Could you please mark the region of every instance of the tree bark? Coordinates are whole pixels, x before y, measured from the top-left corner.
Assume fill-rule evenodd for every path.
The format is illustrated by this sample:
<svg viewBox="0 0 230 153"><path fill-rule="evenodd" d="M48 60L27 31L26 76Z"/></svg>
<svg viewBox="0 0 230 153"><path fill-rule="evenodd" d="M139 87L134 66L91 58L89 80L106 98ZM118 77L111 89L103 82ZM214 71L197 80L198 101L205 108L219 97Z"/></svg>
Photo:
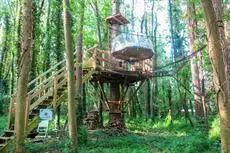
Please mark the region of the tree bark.
<svg viewBox="0 0 230 153"><path fill-rule="evenodd" d="M145 81L144 92L145 107L145 116L147 120L150 116L151 117L150 102L150 91L151 93L150 84L150 80L149 79Z"/></svg>
<svg viewBox="0 0 230 153"><path fill-rule="evenodd" d="M83 124L83 114L82 107L83 109L82 98L82 77L83 71L82 67L83 55L83 37L84 19L84 15L85 1L83 0L81 0L80 3L81 8L80 13L80 18L79 29L79 33L77 41L77 52L76 59L77 63L76 70L76 96L78 112L77 114L78 118L77 120L78 122L78 126Z"/></svg>
<svg viewBox="0 0 230 153"><path fill-rule="evenodd" d="M16 142L16 152L19 153L24 153L25 151L24 141L25 135L25 115L26 115L25 111L26 101L27 89L28 77L30 65L30 53L31 49L32 31L32 0L24 0L23 2L23 6L22 11L23 9L23 14L22 21L23 19L22 32L21 51L20 55L19 66L19 70L18 74L19 74L17 89L16 102L16 109L15 122Z"/></svg>
<svg viewBox="0 0 230 153"><path fill-rule="evenodd" d="M68 89L68 119L69 135L71 142L71 147L73 151L76 151L77 149L77 131L76 114L76 104L75 100L76 90L75 91L76 85L75 87L76 83L74 73L74 61L72 41L71 28L71 21L70 8L69 1L67 0L63 0L64 20L64 28L65 38L66 58L67 71Z"/></svg>
<svg viewBox="0 0 230 153"><path fill-rule="evenodd" d="M63 37L62 37L64 34L62 28L63 30L62 21L63 23L62 19L62 15L61 17L62 11L62 0L57 0L56 3L57 1L57 6L55 12L56 16L55 25L56 23L56 28L55 41L56 46L55 49L56 58L57 62L61 62L59 61L63 60L62 45L62 41ZM56 128L60 127L60 117L61 103L56 110L57 119L56 122ZM62 65L59 65L58 68L59 71L62 67Z"/></svg>
<svg viewBox="0 0 230 153"><path fill-rule="evenodd" d="M115 108L117 108L117 104L111 103L110 107L109 118L109 123L108 127L118 127L123 128L124 126L122 116L122 112L118 112L120 111ZM114 102L119 102L120 100L120 84L118 83L111 83L110 86L110 101ZM113 0L112 5L112 13L114 14L119 13L120 4L120 0ZM119 29L119 25L117 24L113 24L111 33L112 38L115 38L118 34L117 30ZM114 125L116 126L111 126Z"/></svg>
<svg viewBox="0 0 230 153"><path fill-rule="evenodd" d="M226 38L224 23L223 18L223 0L212 0L212 1L214 8L216 16L216 22L218 27L220 40L222 51L223 56L225 73L226 79L227 80L226 85L228 90L227 95L226 95L229 100L230 98L230 47L228 46L228 42Z"/></svg>
<svg viewBox="0 0 230 153"><path fill-rule="evenodd" d="M172 92L171 83L169 79L168 81L168 114L170 118L170 124L173 124L173 113L172 110L173 112L172 107Z"/></svg>
<svg viewBox="0 0 230 153"><path fill-rule="evenodd" d="M230 104L227 95L228 90L226 84L226 79L224 67L223 53L221 51L221 41L219 35L218 24L217 26L215 12L213 6L212 1L208 0L201 0L205 16L206 23L208 35L209 55L211 60L213 71L213 78L216 91L216 97L219 109L220 115L220 120L221 138L221 142L222 148L221 150L223 153L228 152L226 151L230 149Z"/></svg>
<svg viewBox="0 0 230 153"><path fill-rule="evenodd" d="M191 66L192 78L192 82L194 94L194 100L196 117L198 120L199 121L203 121L204 119L204 111L202 103L201 94L201 90L199 74L199 70L198 66L197 59L198 56L196 56L191 59ZM195 45L196 37L196 20L195 13L196 15L195 9L195 5L193 1L188 1L187 4L188 23L189 39L189 47L190 53L193 53L196 49L196 43Z"/></svg>

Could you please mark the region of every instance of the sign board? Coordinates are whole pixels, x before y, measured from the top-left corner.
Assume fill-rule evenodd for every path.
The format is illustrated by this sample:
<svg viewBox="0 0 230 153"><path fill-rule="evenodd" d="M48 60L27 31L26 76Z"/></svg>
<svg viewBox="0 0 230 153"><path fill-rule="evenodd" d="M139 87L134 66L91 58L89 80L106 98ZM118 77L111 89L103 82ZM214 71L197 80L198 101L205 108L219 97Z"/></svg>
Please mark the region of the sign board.
<svg viewBox="0 0 230 153"><path fill-rule="evenodd" d="M52 120L53 113L51 109L40 109L40 111L39 116L41 120L49 120L47 121Z"/></svg>

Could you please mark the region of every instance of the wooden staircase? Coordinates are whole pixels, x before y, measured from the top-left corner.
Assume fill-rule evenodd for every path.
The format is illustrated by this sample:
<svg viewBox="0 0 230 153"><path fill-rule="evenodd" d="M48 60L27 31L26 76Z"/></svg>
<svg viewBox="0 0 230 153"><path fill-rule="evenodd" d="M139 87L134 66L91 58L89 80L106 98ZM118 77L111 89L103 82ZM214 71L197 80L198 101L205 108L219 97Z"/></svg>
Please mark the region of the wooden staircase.
<svg viewBox="0 0 230 153"><path fill-rule="evenodd" d="M28 83L28 87L29 91L26 98L26 114L25 120L26 130L26 135L33 137L33 133L30 132L34 131L37 127L39 122L39 113L40 109L51 108L55 110L64 100L66 96L67 83L66 68L65 60L63 60L36 78L32 81ZM11 96L9 112L8 125L8 130L4 131L4 134L0 138L0 153L4 153L9 152L9 148L13 145L15 137L14 124L15 120L15 105L16 105L15 101L16 93ZM84 59L83 68L84 73L82 82L84 83L88 80L90 80L95 71L95 64L92 59L95 56L91 56L90 58ZM92 52L95 50L96 46L94 47L84 51L86 52ZM75 68L77 65L75 60L75 62Z"/></svg>

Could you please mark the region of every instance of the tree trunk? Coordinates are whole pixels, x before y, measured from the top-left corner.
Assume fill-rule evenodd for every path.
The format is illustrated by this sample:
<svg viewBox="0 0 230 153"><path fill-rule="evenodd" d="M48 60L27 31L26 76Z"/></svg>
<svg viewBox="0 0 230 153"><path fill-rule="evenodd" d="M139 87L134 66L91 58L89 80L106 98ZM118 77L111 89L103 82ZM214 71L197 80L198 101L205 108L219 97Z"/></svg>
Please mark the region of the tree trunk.
<svg viewBox="0 0 230 153"><path fill-rule="evenodd" d="M19 74L17 89L16 104L15 127L16 137L16 152L19 153L24 153L25 151L24 143L25 133L25 115L26 115L25 111L26 101L27 89L28 77L30 65L30 53L31 49L32 31L32 1L30 0L24 0L23 3L23 9L22 7L23 12L22 39L21 50L19 64L19 70L18 74Z"/></svg>
<svg viewBox="0 0 230 153"><path fill-rule="evenodd" d="M124 127L123 122L122 114L121 109L120 110L118 104L120 100L120 85L115 83L111 83L110 88L110 101L109 105L110 109L109 116L109 127L122 128Z"/></svg>
<svg viewBox="0 0 230 153"><path fill-rule="evenodd" d="M56 43L55 51L57 63L61 61L62 59L63 61L62 45L62 39L64 34L63 33L62 18L61 13L62 15L62 0L57 0L57 7L55 11L56 17L55 23L56 25L56 29L57 29L59 30L56 30L55 39L55 45ZM57 128L60 127L60 111L61 103L56 110L57 119L56 122L56 126ZM63 65L58 66L58 70L59 70L63 67L62 66Z"/></svg>
<svg viewBox="0 0 230 153"><path fill-rule="evenodd" d="M194 97L195 109L196 117L198 120L199 121L203 121L204 119L204 111L202 103L201 95L201 91L199 75L199 71L197 61L197 56L195 56L195 57L191 59L191 63L192 81L193 89L194 93ZM195 46L197 45L195 44L196 38L196 20L195 13L196 15L195 9L195 5L193 1L191 1L187 3L188 16L189 42L190 42L189 45L190 52L191 54L196 50Z"/></svg>
<svg viewBox="0 0 230 153"><path fill-rule="evenodd" d="M93 7L97 22L97 33L99 42L99 46L101 50L102 48L102 44L101 29L101 24L99 12L98 8L98 4L97 0L93 0L94 7Z"/></svg>
<svg viewBox="0 0 230 153"><path fill-rule="evenodd" d="M208 118L207 109L205 97L205 81L204 76L203 61L203 56L202 52L200 53L199 54L200 62L199 73L201 89L201 99L203 107L204 117L204 122L207 129L208 127Z"/></svg>
<svg viewBox="0 0 230 153"><path fill-rule="evenodd" d="M226 96L227 96L228 99L230 99L230 47L228 46L228 42L226 38L225 29L223 19L223 0L212 0L212 1L214 8L216 16L216 22L218 27L220 40L221 42L223 58L225 67L224 66L226 79L227 80L226 85L227 89L229 89Z"/></svg>
<svg viewBox="0 0 230 153"><path fill-rule="evenodd" d="M100 83L100 87L101 87L100 91L100 95L99 108L99 113L100 125L102 129L103 126L103 101L105 101L105 99L103 97L104 88L103 83Z"/></svg>
<svg viewBox="0 0 230 153"><path fill-rule="evenodd" d="M227 95L228 90L226 84L226 78L225 74L224 65L223 55L221 51L221 39L220 41L218 26L217 27L215 12L213 6L212 1L208 0L201 0L203 7L204 10L207 29L208 35L209 55L211 60L213 71L215 89L216 89L217 102L219 107L220 117L221 140L222 150L223 153L227 152L228 149L230 149L230 104Z"/></svg>
<svg viewBox="0 0 230 153"><path fill-rule="evenodd" d="M170 118L170 124L174 123L173 122L173 117L172 114L173 116L172 109L172 92L170 80L168 80L168 114Z"/></svg>
<svg viewBox="0 0 230 153"><path fill-rule="evenodd" d="M74 63L73 48L72 43L71 26L71 22L70 8L69 1L67 0L63 0L64 20L64 29L65 37L66 57L67 72L68 88L68 119L69 135L71 142L71 147L75 152L77 149L77 132L76 113L76 104L75 100L76 90L75 91L76 86L74 85L76 85L74 73Z"/></svg>
<svg viewBox="0 0 230 153"><path fill-rule="evenodd" d="M46 28L46 41L44 53L43 57L44 61L43 66L43 72L44 72L50 68L51 61L50 60L51 44L51 38L52 38L51 34L50 30L51 32L50 22L51 22L50 20L51 6L50 2L51 4L51 0L48 0L47 13ZM49 77L49 74L48 75Z"/></svg>
<svg viewBox="0 0 230 153"><path fill-rule="evenodd" d="M86 108L87 104L86 106L87 100L86 94L87 82L83 84L83 90L82 97L83 95L82 102L82 112L84 118L86 115Z"/></svg>
<svg viewBox="0 0 230 153"><path fill-rule="evenodd" d="M155 53L153 57L153 71L155 71L157 66L157 29L158 27L157 22L157 18L156 13L154 13L155 4L155 0L153 0L152 9L152 22L151 20L152 24L152 40L151 38L153 45L154 43L154 51ZM156 105L157 97L157 89L158 91L157 86L157 78L152 78L152 95L150 103L151 115L151 119L154 120L154 116L157 114L157 110L154 106L155 103ZM155 24L154 22L154 16L155 18ZM155 28L154 26L155 25Z"/></svg>
<svg viewBox="0 0 230 153"><path fill-rule="evenodd" d="M145 81L144 92L145 107L145 115L146 119L149 119L151 113L150 106L150 91L151 93L150 86L150 80L149 79Z"/></svg>
<svg viewBox="0 0 230 153"><path fill-rule="evenodd" d="M39 59L40 47L41 43L40 39L41 31L40 27L41 15L42 10L43 12L44 0L41 1L41 5L42 6L37 5L40 3L40 1L32 1L33 3L33 35L32 53L31 67L30 80L31 80L35 79L39 71L38 63ZM35 87L32 84L31 88Z"/></svg>
<svg viewBox="0 0 230 153"><path fill-rule="evenodd" d="M78 38L77 41L77 52L76 59L77 63L76 70L76 98L78 111L77 113L78 119L77 117L78 125L78 126L83 124L83 118L82 107L83 109L82 102L82 77L83 71L82 67L83 53L83 37L84 19L84 12L85 4L84 0L81 0L80 3L81 8L80 13L80 23L78 32L79 32Z"/></svg>
<svg viewBox="0 0 230 153"><path fill-rule="evenodd" d="M110 86L110 101L113 102L109 104L110 106L109 119L109 123L108 127L123 128L124 128L123 120L122 117L122 113L121 111L116 108L118 108L118 104L117 104L120 100L120 84L116 83L111 83ZM112 5L112 13L114 14L119 13L120 4L120 0L113 0ZM117 30L119 29L119 25L117 24L113 24L112 27L112 35L111 33L112 38L115 38L118 34ZM113 103L114 102L116 103Z"/></svg>

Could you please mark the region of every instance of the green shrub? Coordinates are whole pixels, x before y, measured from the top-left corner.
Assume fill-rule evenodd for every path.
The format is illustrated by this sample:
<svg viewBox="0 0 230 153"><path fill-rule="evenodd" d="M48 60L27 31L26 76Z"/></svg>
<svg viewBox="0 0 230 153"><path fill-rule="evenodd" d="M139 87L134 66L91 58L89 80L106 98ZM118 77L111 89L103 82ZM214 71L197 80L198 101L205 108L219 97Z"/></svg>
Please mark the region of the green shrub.
<svg viewBox="0 0 230 153"><path fill-rule="evenodd" d="M219 140L220 138L220 121L219 117L217 117L212 121L211 126L209 133L209 138L212 140Z"/></svg>

